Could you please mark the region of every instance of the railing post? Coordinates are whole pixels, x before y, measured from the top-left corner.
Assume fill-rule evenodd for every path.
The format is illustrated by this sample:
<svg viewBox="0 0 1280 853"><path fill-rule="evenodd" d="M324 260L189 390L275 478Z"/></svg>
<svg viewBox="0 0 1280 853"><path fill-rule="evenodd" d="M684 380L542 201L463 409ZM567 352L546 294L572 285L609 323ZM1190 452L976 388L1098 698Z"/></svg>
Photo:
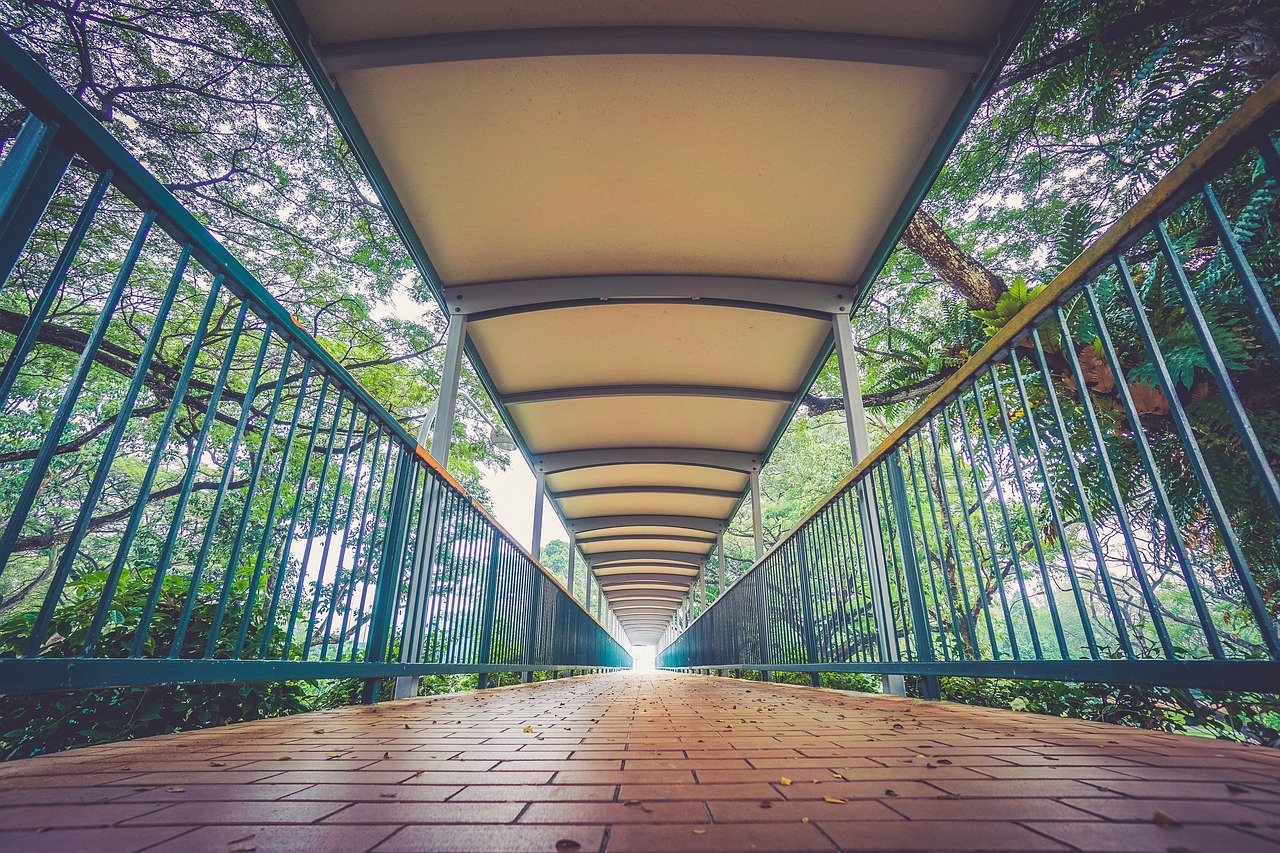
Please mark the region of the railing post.
<svg viewBox="0 0 1280 853"><path fill-rule="evenodd" d="M884 560L884 548L877 514L872 511L874 494L865 476L857 485L859 518L868 555L880 660L887 663L898 659L897 649L892 641L894 629L887 567ZM861 389L860 372L853 346L852 330L848 314L834 314L832 319L839 371L844 399L846 420L854 468L871 453ZM882 691L901 696L905 695L905 684L901 674L884 674L882 678Z"/></svg>
<svg viewBox="0 0 1280 853"><path fill-rule="evenodd" d="M818 650L810 569L808 560L806 538L806 529L801 529L795 537L801 594L804 639L808 664L818 663ZM816 671L810 671L810 684L815 687L821 687L821 674Z"/></svg>
<svg viewBox="0 0 1280 853"><path fill-rule="evenodd" d="M400 654L401 662L416 663L421 661L426 628L427 606L430 596L430 578L434 554L434 542L437 532L445 485L430 474L426 472L423 499L420 507L414 556L410 572L405 611L405 622ZM410 698L417 695L419 676L399 676L396 685L396 698ZM405 527L407 535L409 519L405 519ZM410 488L414 478L410 476Z"/></svg>
<svg viewBox="0 0 1280 853"><path fill-rule="evenodd" d="M366 662L381 662L386 660L392 632L395 604L398 593L406 523L405 513L413 471L413 461L408 449L403 449L396 464L392 485L392 496L388 514L388 526L379 563L379 568L371 614L370 633L366 651ZM370 705L379 700L380 679L365 679L362 691L362 701ZM396 697L400 698L400 692L397 685Z"/></svg>
<svg viewBox="0 0 1280 853"><path fill-rule="evenodd" d="M890 491L907 588L917 660L923 662L932 662L935 658L928 622L914 540L910 525L910 515L904 478L899 461L899 451L894 450L887 457L887 469ZM940 683L937 675L922 676L921 695L923 699L936 700L941 698Z"/></svg>
<svg viewBox="0 0 1280 853"><path fill-rule="evenodd" d="M502 536L493 530L493 538L485 584L485 607L480 636L480 645L478 663L482 665L489 665L491 656L496 606L498 574ZM481 671L478 675L478 689L484 689L488 686L489 674Z"/></svg>
<svg viewBox="0 0 1280 853"><path fill-rule="evenodd" d="M0 283L5 282L44 214L72 160L72 151L57 143L58 126L30 116L24 123L8 155L0 166L0 277Z"/></svg>
<svg viewBox="0 0 1280 853"><path fill-rule="evenodd" d="M538 622L541 612L541 601L543 577L543 571L536 565L532 565L533 577L531 584L531 599L525 635L524 647L525 651L524 663L531 668L522 674L522 683L532 683L534 679L534 671L532 667L536 665L536 643Z"/></svg>
<svg viewBox="0 0 1280 853"><path fill-rule="evenodd" d="M440 392L436 401L434 425L425 422L419 436L419 446L425 438L427 429L431 427L430 455L442 467L447 467L452 442L458 386L465 342L467 319L463 316L452 316L447 331L445 360L442 370ZM426 577L431 567L430 559L421 559L426 555L427 547L418 547L410 579L410 592L406 607L406 635L412 634L415 644L411 649L408 643L402 643L402 660L414 663L413 657L420 656L417 650L424 626L409 621L408 615L425 616L425 604L427 596ZM428 485L419 526L419 541L434 538L436 509L440 501L434 500L445 486L438 483L435 489ZM396 683L396 698L407 698L418 695L419 676L400 676ZM428 483L435 482L434 478L428 475ZM431 512L426 510L430 498ZM406 660L406 651L411 657Z"/></svg>
<svg viewBox="0 0 1280 853"><path fill-rule="evenodd" d="M758 642L760 663L767 665L771 662L768 625L768 607L765 574L762 569L757 568L755 575L757 614ZM761 680L766 682L773 680L770 671L761 668Z"/></svg>

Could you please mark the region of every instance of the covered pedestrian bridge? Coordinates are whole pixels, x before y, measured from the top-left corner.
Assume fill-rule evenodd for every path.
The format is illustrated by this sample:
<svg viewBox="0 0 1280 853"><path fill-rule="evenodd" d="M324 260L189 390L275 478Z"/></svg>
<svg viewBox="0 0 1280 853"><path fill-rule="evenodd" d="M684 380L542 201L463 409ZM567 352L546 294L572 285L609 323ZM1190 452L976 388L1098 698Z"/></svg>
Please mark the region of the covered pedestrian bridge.
<svg viewBox="0 0 1280 853"><path fill-rule="evenodd" d="M0 85L31 114L0 165L0 294L24 294L0 375L0 417L14 420L2 467L13 493L0 526L0 577L36 578L0 664L0 689L15 694L160 685L358 679L362 706L38 757L0 766L0 849L207 850L1264 850L1280 844L1280 765L1266 749L936 702L943 676L1179 687L1217 713L1215 690L1262 692L1280 683L1275 541L1280 541L1280 462L1262 388L1280 363L1274 265L1280 78L1262 86L883 441L870 446L851 320L1036 9L1031 2L495 4L271 0L279 22L449 321L434 420L402 425L104 128L7 35L0 37ZM836 359L854 469L786 537L765 548L759 476L817 374ZM533 544L524 548L448 473L461 371L470 363L537 479ZM723 535L746 501L753 517L756 563L736 580L726 576ZM777 674L867 673L881 679L882 696L766 683ZM539 564L544 497L572 536L566 583ZM420 677L476 672L480 691L418 699ZM1248 308L1247 326L1223 330L1203 300L1226 287ZM64 302L93 307L84 328L56 335L47 319ZM657 645L658 674L630 674L630 645ZM1194 396L1177 379L1192 350L1200 373ZM1227 459L1202 447L1207 431L1232 436ZM111 418L89 435L81 416L96 404ZM513 675L539 683L483 689Z"/></svg>

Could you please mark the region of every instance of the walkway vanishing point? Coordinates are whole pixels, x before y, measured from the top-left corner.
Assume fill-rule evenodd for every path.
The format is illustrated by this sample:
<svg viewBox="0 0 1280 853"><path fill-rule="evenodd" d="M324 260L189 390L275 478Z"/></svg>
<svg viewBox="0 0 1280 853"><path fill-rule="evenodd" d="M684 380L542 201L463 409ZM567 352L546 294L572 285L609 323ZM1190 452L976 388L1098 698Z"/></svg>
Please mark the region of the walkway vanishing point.
<svg viewBox="0 0 1280 853"><path fill-rule="evenodd" d="M1275 851L1280 844L1280 751L968 706L659 672L608 674L365 707L348 708L90 748L0 766L0 850L189 853L500 851L897 851Z"/></svg>

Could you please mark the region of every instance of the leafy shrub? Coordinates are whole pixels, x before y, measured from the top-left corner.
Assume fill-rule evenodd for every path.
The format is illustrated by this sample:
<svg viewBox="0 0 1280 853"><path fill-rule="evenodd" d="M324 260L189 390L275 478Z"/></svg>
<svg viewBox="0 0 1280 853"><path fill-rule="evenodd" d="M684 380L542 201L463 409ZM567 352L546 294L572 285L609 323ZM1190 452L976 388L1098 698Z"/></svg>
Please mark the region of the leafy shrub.
<svg viewBox="0 0 1280 853"><path fill-rule="evenodd" d="M0 695L0 761L83 746L356 704L360 701L363 679L344 679L145 686ZM40 651L40 657L61 657L79 654L106 580L105 573L90 573L70 580ZM154 576L150 572L128 573L122 578L94 654L101 657L126 658ZM168 577L163 580L146 647L147 654L166 655L176 635L189 583L185 577ZM184 656L201 656L215 617L221 588L207 583L196 594L183 647ZM17 614L0 622L0 657L18 657L37 618L34 612ZM424 676L421 689L424 695L475 689L475 675ZM301 659L301 648L294 644L285 655L282 632L276 631L268 645L268 657ZM261 618L248 631L245 649L256 650L261 645ZM239 628L236 620L222 628L222 638L233 637ZM382 695L390 695L392 679L382 679Z"/></svg>
<svg viewBox="0 0 1280 853"><path fill-rule="evenodd" d="M1207 691L1157 686L1022 680L943 677L941 681L943 699L974 705L1000 708L1116 724L1145 729L1215 737L1242 742L1280 746L1280 698L1274 695L1226 691Z"/></svg>

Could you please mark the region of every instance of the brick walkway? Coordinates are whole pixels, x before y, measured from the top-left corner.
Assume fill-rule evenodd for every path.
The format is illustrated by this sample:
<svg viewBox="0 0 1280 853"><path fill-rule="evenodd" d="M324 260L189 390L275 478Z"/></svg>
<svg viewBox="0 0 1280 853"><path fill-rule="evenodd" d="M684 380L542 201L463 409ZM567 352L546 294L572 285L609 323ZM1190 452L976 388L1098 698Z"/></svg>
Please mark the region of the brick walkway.
<svg viewBox="0 0 1280 853"><path fill-rule="evenodd" d="M1280 849L1280 752L1204 740L961 706L688 676L627 673L325 712L86 749L0 765L0 850L111 853L139 850L232 853L280 851L502 851L939 850L1274 851Z"/></svg>

